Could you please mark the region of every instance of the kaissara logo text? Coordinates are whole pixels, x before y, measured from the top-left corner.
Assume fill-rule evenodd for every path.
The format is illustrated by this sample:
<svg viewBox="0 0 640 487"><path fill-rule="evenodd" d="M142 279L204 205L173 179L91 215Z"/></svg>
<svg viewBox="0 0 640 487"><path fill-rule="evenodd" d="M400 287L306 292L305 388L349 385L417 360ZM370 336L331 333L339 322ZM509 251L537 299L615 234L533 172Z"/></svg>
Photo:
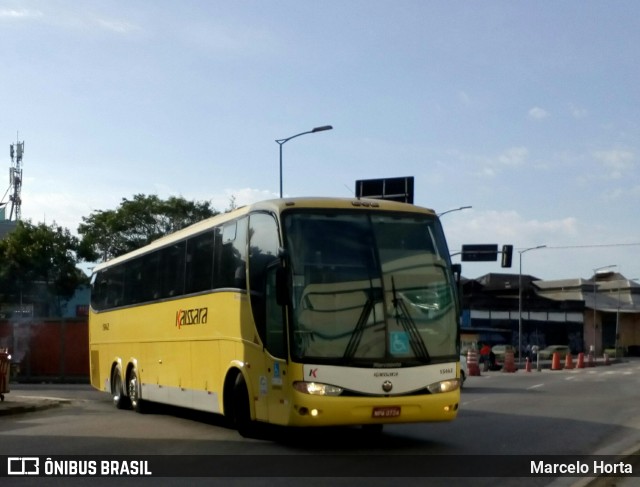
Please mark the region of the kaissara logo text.
<svg viewBox="0 0 640 487"><path fill-rule="evenodd" d="M179 329L183 326L191 325L206 324L208 316L208 307L202 308L196 308L184 310L181 309L176 312L176 325Z"/></svg>

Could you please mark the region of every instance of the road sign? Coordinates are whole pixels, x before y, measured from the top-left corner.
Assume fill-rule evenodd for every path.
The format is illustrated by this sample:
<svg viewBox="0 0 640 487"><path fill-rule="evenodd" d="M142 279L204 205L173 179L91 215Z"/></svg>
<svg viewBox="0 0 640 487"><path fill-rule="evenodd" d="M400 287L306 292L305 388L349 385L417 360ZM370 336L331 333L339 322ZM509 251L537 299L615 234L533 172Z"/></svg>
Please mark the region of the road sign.
<svg viewBox="0 0 640 487"><path fill-rule="evenodd" d="M389 200L413 204L414 200L414 177L398 177L396 178L390 178L363 180L356 180L356 197L361 198L367 198Z"/></svg>
<svg viewBox="0 0 640 487"><path fill-rule="evenodd" d="M498 244L467 244L462 246L461 259L462 261L473 262L489 262L497 260L498 248Z"/></svg>

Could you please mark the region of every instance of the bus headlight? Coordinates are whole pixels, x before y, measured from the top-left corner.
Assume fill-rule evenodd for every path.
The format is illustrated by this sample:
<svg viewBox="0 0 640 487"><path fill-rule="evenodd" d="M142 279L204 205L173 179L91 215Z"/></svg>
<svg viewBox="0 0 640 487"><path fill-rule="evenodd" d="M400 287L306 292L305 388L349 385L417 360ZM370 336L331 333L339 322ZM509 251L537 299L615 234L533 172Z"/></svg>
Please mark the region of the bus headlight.
<svg viewBox="0 0 640 487"><path fill-rule="evenodd" d="M454 391L460 387L460 383L459 379L449 379L451 380L446 380L432 384L427 387L430 392L434 394L438 393L449 392Z"/></svg>
<svg viewBox="0 0 640 487"><path fill-rule="evenodd" d="M332 396L338 396L343 392L343 388L331 385L314 382L298 381L293 384L294 389L300 392L307 394L315 395Z"/></svg>

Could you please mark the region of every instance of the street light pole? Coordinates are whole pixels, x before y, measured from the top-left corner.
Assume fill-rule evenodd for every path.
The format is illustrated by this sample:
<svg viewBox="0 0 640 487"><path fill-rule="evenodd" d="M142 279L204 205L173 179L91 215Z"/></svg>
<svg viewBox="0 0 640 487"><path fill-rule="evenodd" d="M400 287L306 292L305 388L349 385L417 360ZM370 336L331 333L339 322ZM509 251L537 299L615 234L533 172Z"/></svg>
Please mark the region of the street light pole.
<svg viewBox="0 0 640 487"><path fill-rule="evenodd" d="M545 245L539 245L539 246L527 248L519 251L519 279L518 290L519 294L518 299L519 306L518 321L518 329L519 333L518 340L518 362L521 366L522 358L522 254L529 251L544 248L547 246Z"/></svg>
<svg viewBox="0 0 640 487"><path fill-rule="evenodd" d="M282 145L292 139L306 134L314 133L323 131L332 130L333 127L330 125L322 126L313 128L312 130L303 132L283 139L279 139L275 140L279 145L279 168L280 198L284 197L283 196L283 182L282 159Z"/></svg>
<svg viewBox="0 0 640 487"><path fill-rule="evenodd" d="M597 297L597 274L599 271L615 267L618 265L609 265L600 267L593 269L593 296L594 300L593 307L593 351L595 355L596 335L596 311L597 305L596 307ZM588 351L591 352L591 347Z"/></svg>
<svg viewBox="0 0 640 487"><path fill-rule="evenodd" d="M448 213L472 208L472 206L464 206L457 208L448 210L441 213L437 214L438 217L441 217Z"/></svg>

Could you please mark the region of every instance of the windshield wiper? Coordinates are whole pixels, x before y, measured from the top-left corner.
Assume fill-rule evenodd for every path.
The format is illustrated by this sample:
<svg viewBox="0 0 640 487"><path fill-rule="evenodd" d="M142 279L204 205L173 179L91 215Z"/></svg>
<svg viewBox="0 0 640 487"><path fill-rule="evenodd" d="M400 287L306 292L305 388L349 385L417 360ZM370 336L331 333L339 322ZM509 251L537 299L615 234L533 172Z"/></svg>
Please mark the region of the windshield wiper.
<svg viewBox="0 0 640 487"><path fill-rule="evenodd" d="M396 291L394 279L392 275L391 279L392 283L393 305L396 311L395 319L400 323L402 327L409 337L409 342L416 356L420 358L426 363L430 362L430 356L417 328L417 327L410 314L403 299L398 297Z"/></svg>
<svg viewBox="0 0 640 487"><path fill-rule="evenodd" d="M366 290L367 298L359 318L344 353L343 358L349 360L353 358L357 350L363 335L370 314L374 307L376 302L381 300L381 289L372 287Z"/></svg>

